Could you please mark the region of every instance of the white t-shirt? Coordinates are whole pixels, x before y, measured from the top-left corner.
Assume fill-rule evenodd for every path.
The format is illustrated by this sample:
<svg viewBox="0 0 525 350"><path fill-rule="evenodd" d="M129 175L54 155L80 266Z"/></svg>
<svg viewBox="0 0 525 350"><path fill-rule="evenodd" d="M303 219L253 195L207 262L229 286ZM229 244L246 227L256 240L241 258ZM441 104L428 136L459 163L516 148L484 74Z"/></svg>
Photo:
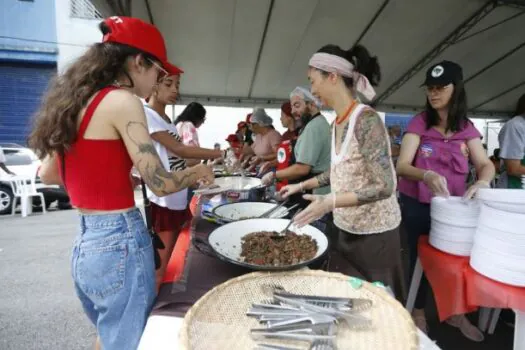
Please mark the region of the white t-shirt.
<svg viewBox="0 0 525 350"><path fill-rule="evenodd" d="M168 208L172 210L184 210L187 206L187 189L166 196L160 197L157 196L147 188L147 194L150 201L160 206ZM166 131L178 141L180 142L180 138L174 125L165 121L159 114L148 106L144 106L148 127L150 135L157 132ZM161 144L152 139L152 141L154 146L158 154L165 169L169 171L178 170L182 170L186 168L186 164L185 160L178 157L170 152Z"/></svg>

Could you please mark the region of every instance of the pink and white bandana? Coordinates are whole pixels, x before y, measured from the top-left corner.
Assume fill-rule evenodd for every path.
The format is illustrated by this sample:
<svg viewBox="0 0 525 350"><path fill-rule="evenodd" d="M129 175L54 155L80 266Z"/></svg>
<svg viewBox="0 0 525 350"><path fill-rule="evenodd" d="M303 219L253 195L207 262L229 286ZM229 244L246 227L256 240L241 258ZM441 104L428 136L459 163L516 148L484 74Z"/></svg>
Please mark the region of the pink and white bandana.
<svg viewBox="0 0 525 350"><path fill-rule="evenodd" d="M367 100L371 101L375 97L376 93L373 87L366 76L356 71L353 64L344 58L339 56L326 53L315 53L309 61L309 66L328 72L336 73L343 76L353 78L355 89L363 95Z"/></svg>

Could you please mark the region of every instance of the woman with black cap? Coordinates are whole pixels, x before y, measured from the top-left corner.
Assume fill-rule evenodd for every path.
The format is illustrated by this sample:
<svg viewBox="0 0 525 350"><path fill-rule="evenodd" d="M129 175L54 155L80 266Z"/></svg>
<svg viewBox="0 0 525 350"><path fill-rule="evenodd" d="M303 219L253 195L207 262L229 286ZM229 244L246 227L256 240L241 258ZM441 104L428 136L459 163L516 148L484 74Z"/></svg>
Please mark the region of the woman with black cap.
<svg viewBox="0 0 525 350"><path fill-rule="evenodd" d="M391 156L389 139L386 127L377 112L370 107L359 102L358 94L371 101L375 95L374 87L380 81L380 69L376 57L371 57L367 49L359 44L347 51L335 45L326 45L310 58L308 74L312 93L326 105L334 109L337 114L332 130L331 167L327 172L303 182L285 187L280 192L286 196L327 185L331 185L331 193L324 195L304 195L312 203L294 219L299 226L310 223L333 211L334 223L337 228L334 250L330 255L329 270L359 277L369 281L379 281L389 286L399 300L403 301L405 294L405 284L401 260L399 228L401 217L396 195L396 178Z"/></svg>
<svg viewBox="0 0 525 350"><path fill-rule="evenodd" d="M155 262L151 236L135 203L130 173L133 164L150 189L158 196L176 192L195 184L202 178L206 182L214 181L212 171L205 166L170 172L165 169L153 145L147 129L143 106L138 97L150 97L154 84L178 68L168 63L164 39L156 27L139 19L126 17L110 17L100 24L104 42L94 44L61 75L52 84L37 115L36 124L30 136L29 143L43 159L40 175L43 182L49 184L64 184L74 206L80 211L80 233L75 242L71 262L76 291L86 314L96 327L103 350L136 349L155 298Z"/></svg>
<svg viewBox="0 0 525 350"><path fill-rule="evenodd" d="M412 273L417 259L417 245L420 236L430 234L430 202L432 196L463 196L467 199L472 198L478 189L488 187L494 176L495 170L484 149L481 140L481 135L467 116L467 99L463 81L462 67L452 61L442 61L429 68L423 85L426 96L426 110L415 116L408 125L406 134L403 139L397 165L397 173L401 177L399 188L404 227L407 231L410 259L410 266ZM425 278L420 286L413 313L414 320L419 328L426 332L427 328L424 310L428 283ZM449 318L448 323L461 329L464 335L475 342L483 340L483 334L468 321L463 314ZM469 159L476 168L478 180L467 191L466 180L469 169Z"/></svg>

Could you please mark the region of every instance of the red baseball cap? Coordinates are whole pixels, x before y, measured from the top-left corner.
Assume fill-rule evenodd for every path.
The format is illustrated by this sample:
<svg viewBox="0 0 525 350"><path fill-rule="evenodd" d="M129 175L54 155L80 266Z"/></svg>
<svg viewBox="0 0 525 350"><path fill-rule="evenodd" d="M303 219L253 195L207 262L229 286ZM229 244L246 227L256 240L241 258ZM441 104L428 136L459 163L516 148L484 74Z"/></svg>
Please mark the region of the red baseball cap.
<svg viewBox="0 0 525 350"><path fill-rule="evenodd" d="M281 106L281 111L287 115L287 116L291 117L292 115L292 109L290 101L285 101Z"/></svg>
<svg viewBox="0 0 525 350"><path fill-rule="evenodd" d="M237 126L238 130L247 126L247 123L245 122L241 122L243 121L239 122Z"/></svg>
<svg viewBox="0 0 525 350"><path fill-rule="evenodd" d="M237 135L233 134L230 134L226 139L227 142L237 142L238 140Z"/></svg>
<svg viewBox="0 0 525 350"><path fill-rule="evenodd" d="M157 27L138 18L118 16L114 16L105 19L104 23L109 27L110 31L103 36L102 42L114 42L134 47L151 55L158 59L170 75L178 75L184 72L182 69L168 62L167 56L167 52L164 39Z"/></svg>

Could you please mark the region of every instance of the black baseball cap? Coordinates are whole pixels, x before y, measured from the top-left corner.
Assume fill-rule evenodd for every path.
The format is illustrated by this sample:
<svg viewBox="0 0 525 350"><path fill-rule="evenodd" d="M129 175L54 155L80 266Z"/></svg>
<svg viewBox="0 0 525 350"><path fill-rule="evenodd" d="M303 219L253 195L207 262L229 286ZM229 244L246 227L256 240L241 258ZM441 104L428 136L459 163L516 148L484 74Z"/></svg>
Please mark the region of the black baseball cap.
<svg viewBox="0 0 525 350"><path fill-rule="evenodd" d="M426 77L425 81L421 86L445 86L451 84L455 84L463 80L463 74L461 66L455 62L449 61L444 60L431 66L426 73Z"/></svg>

